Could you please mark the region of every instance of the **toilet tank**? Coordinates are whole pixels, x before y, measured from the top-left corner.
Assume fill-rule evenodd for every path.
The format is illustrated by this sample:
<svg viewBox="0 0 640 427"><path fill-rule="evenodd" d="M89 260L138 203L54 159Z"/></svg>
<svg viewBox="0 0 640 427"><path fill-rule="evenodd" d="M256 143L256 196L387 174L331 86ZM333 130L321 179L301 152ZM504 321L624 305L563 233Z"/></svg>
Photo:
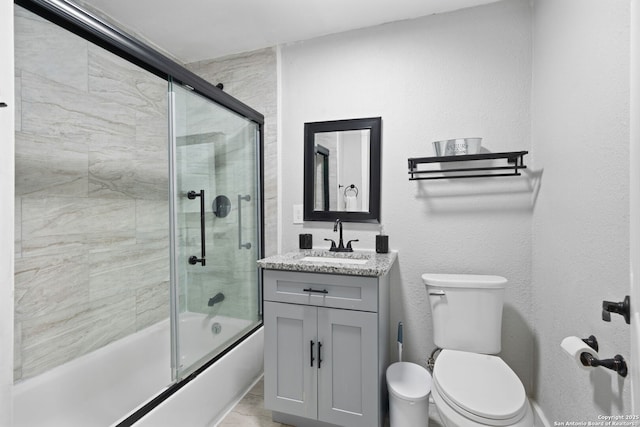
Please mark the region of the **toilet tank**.
<svg viewBox="0 0 640 427"><path fill-rule="evenodd" d="M501 336L502 314L504 295L507 280L499 276L454 274L427 274L421 276L426 287L431 308L433 324L434 342L437 347L486 354L495 354L501 352Z"/></svg>

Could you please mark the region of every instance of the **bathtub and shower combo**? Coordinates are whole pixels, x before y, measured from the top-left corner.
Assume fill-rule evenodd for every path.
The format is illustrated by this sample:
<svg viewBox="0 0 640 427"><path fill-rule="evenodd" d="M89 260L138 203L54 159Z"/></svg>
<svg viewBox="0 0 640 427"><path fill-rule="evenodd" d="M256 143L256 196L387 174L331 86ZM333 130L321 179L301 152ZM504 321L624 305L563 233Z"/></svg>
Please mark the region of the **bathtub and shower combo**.
<svg viewBox="0 0 640 427"><path fill-rule="evenodd" d="M15 361L14 412L15 426L115 426L212 425L262 372L261 283L255 260L263 256L263 115L106 22L95 14L61 0L15 0L16 97L16 138Z"/></svg>

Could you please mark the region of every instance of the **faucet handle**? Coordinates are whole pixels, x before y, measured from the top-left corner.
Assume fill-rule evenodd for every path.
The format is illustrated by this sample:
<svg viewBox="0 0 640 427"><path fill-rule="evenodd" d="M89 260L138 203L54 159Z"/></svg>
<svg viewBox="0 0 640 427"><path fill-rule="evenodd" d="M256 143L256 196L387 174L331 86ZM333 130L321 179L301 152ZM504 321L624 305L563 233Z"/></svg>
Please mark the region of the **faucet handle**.
<svg viewBox="0 0 640 427"><path fill-rule="evenodd" d="M329 241L331 242L331 246L330 251L335 251L336 247L336 244L334 240L326 238L324 238L325 241Z"/></svg>
<svg viewBox="0 0 640 427"><path fill-rule="evenodd" d="M349 240L347 244L347 249L352 249L352 247L351 243L353 242L357 242L360 240L358 239L352 239L354 240Z"/></svg>

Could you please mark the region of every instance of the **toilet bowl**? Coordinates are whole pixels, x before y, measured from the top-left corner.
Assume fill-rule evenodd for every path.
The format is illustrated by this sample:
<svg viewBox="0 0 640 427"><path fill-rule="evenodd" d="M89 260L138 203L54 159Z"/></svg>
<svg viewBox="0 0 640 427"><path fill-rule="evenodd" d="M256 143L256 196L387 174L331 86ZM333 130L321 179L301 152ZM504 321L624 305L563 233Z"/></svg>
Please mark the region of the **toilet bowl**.
<svg viewBox="0 0 640 427"><path fill-rule="evenodd" d="M451 274L423 274L422 278L427 290L433 319L434 343L442 350L434 362L432 395L441 420L446 427L469 427L492 426L533 427L533 413L520 379L501 358L494 355L501 351L501 333L504 292L507 282L505 278L498 276Z"/></svg>
<svg viewBox="0 0 640 427"><path fill-rule="evenodd" d="M502 359L496 356L452 350L442 350L434 367L432 395L440 416L445 426L450 427L498 426L529 427L533 426L533 414L522 384L517 376Z"/></svg>

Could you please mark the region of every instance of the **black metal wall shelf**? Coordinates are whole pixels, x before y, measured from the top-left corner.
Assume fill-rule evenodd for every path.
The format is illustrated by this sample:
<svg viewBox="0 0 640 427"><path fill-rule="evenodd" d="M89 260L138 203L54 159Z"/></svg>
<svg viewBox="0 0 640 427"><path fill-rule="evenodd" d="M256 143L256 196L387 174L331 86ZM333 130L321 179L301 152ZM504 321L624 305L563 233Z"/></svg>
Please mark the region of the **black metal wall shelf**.
<svg viewBox="0 0 640 427"><path fill-rule="evenodd" d="M515 152L487 153L468 155L431 157L408 158L409 180L423 180L446 179L487 177L506 176L521 176L520 170L527 168L523 160L524 155L528 154L528 151L519 151ZM493 160L496 159L505 159L508 165L504 166L464 167L448 169L427 169L419 170L418 165L423 164L438 163L461 162L469 162L487 160ZM507 173L503 172L499 173L485 173L490 171L510 171ZM438 176L424 176L427 174L442 174ZM486 172L478 174L468 174L468 172Z"/></svg>

